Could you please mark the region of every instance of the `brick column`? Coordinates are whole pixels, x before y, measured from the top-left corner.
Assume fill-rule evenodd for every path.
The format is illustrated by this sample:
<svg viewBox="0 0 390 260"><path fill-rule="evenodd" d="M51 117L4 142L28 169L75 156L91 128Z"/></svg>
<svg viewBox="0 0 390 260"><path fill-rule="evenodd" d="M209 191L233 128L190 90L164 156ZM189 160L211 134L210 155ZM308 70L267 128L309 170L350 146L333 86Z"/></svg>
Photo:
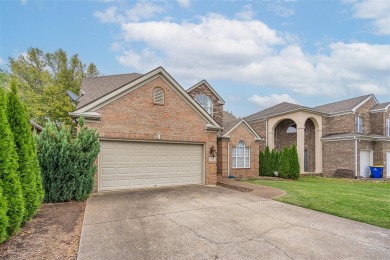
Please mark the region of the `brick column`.
<svg viewBox="0 0 390 260"><path fill-rule="evenodd" d="M315 133L315 173L322 173L322 143L321 139L322 135L322 129L318 129L316 126Z"/></svg>

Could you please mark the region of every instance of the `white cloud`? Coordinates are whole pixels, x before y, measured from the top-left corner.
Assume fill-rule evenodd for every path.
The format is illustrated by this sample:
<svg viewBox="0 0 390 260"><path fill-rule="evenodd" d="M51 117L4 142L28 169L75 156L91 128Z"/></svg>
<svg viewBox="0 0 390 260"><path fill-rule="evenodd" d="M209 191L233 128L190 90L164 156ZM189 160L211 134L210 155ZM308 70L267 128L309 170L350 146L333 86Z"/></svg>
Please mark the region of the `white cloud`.
<svg viewBox="0 0 390 260"><path fill-rule="evenodd" d="M283 102L293 103L296 104L297 102L287 94L283 94L279 95L278 94L274 94L267 96L263 96L253 95L247 100L256 104L260 107L267 108Z"/></svg>
<svg viewBox="0 0 390 260"><path fill-rule="evenodd" d="M255 13L252 9L251 5L245 5L242 11L238 12L235 16L240 19L243 20L250 20L254 17Z"/></svg>
<svg viewBox="0 0 390 260"><path fill-rule="evenodd" d="M295 14L295 9L288 5L292 2L295 2L286 0L284 1L276 0L278 1L271 1L267 9L273 12L277 15L283 17L287 17L291 16Z"/></svg>
<svg viewBox="0 0 390 260"><path fill-rule="evenodd" d="M180 7L187 9L191 7L191 0L177 0L178 3Z"/></svg>
<svg viewBox="0 0 390 260"><path fill-rule="evenodd" d="M354 11L353 17L362 19L366 19L371 20L376 30L376 34L386 35L390 35L390 1L386 0L358 0L356 1L349 1L346 3L351 3Z"/></svg>
<svg viewBox="0 0 390 260"><path fill-rule="evenodd" d="M137 22L148 19L153 18L157 14L161 13L165 10L160 6L146 1L142 1L136 3L133 7L128 9L124 8L124 10L118 10L117 6L112 6L103 11L97 11L93 14L103 23L114 23L133 22Z"/></svg>
<svg viewBox="0 0 390 260"><path fill-rule="evenodd" d="M119 63L138 72L145 72L159 66L163 66L182 82L187 84L195 83L201 79L216 80L220 79L236 82L240 84L252 84L263 88L286 89L301 95L316 95L341 96L346 94L355 95L368 93L381 94L389 94L390 66L390 45L380 44L334 42L327 46L323 46L322 53L314 55L304 52L299 40L286 33L281 33L271 28L259 20L244 20L230 19L224 16L212 13L199 18L197 22L177 22L168 20L137 22L120 22L122 39L113 43L112 49L118 52L117 59Z"/></svg>

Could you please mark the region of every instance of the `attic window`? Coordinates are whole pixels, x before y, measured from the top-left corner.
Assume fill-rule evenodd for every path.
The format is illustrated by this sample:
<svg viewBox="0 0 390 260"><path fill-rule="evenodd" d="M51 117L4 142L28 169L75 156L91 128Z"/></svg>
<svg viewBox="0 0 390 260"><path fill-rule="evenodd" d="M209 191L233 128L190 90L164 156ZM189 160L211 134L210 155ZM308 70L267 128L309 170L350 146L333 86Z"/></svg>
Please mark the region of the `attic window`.
<svg viewBox="0 0 390 260"><path fill-rule="evenodd" d="M162 88L158 87L157 87L155 88L154 89L154 104L164 105L164 92Z"/></svg>
<svg viewBox="0 0 390 260"><path fill-rule="evenodd" d="M213 112L213 105L211 100L207 95L203 94L200 94L196 95L195 100L204 108L211 116Z"/></svg>

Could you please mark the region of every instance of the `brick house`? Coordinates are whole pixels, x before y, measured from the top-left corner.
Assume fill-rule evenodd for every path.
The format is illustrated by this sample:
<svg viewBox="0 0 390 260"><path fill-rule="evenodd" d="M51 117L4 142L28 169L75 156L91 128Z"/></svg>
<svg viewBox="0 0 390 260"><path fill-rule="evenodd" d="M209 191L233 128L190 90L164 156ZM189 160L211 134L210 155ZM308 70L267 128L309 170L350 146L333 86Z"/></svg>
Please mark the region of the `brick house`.
<svg viewBox="0 0 390 260"><path fill-rule="evenodd" d="M368 165L384 165L384 176L390 177L390 102L379 104L374 95L367 95L358 97L311 108L285 102L248 116L246 120L265 141L259 144L262 150L267 145L278 150L296 143L300 162L301 173L309 172L316 173L321 173L325 176L362 177L370 177Z"/></svg>
<svg viewBox="0 0 390 260"><path fill-rule="evenodd" d="M162 68L160 67L143 75L136 73L89 78L82 81L82 89L85 93L75 110L69 114L75 118L83 116L88 127L98 129L101 150L97 160L98 171L95 177L95 190L99 191L146 187L188 184L198 184L215 185L218 171L225 175L232 173L249 176L258 174L258 135L244 119L224 122L223 106L225 102L207 82L203 80L186 91Z"/></svg>

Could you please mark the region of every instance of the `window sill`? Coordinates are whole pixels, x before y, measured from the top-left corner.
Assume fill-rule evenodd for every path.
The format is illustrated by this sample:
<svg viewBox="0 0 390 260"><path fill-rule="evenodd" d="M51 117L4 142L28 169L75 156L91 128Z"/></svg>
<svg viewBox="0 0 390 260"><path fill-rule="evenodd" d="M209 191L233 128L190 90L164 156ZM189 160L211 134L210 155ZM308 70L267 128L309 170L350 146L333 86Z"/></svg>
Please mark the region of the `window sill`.
<svg viewBox="0 0 390 260"><path fill-rule="evenodd" d="M250 165L249 167L232 167L232 169L251 169Z"/></svg>

